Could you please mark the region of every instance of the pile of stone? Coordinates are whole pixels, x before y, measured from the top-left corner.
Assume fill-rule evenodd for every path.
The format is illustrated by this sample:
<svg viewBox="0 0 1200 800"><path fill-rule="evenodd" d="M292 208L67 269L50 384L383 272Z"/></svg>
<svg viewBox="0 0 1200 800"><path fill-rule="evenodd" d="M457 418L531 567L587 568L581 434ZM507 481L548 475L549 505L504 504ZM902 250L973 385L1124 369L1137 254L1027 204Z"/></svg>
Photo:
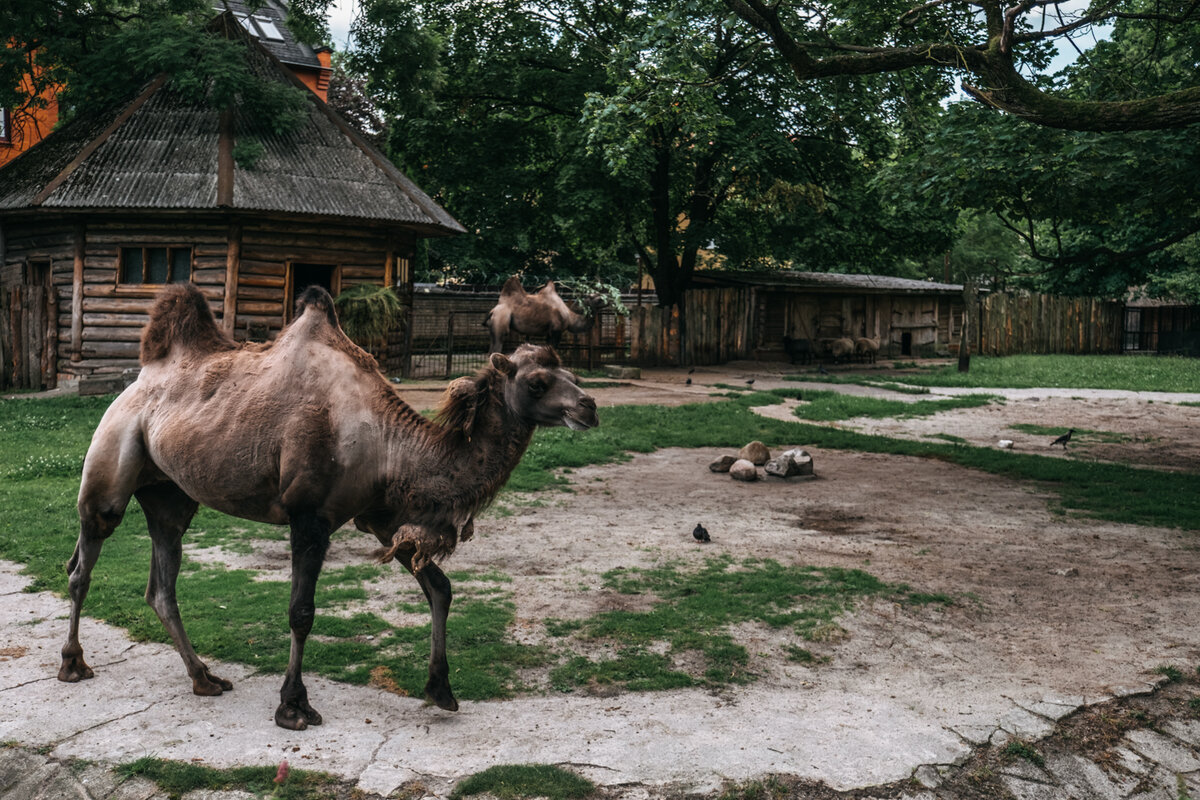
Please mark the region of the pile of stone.
<svg viewBox="0 0 1200 800"><path fill-rule="evenodd" d="M758 467L762 466L766 476L784 479L807 479L814 476L812 456L803 449L789 449L773 459L769 450L761 441L753 441L743 447L737 456L725 455L710 463L709 470L715 473L728 473L733 479L746 482L751 482L761 479Z"/></svg>

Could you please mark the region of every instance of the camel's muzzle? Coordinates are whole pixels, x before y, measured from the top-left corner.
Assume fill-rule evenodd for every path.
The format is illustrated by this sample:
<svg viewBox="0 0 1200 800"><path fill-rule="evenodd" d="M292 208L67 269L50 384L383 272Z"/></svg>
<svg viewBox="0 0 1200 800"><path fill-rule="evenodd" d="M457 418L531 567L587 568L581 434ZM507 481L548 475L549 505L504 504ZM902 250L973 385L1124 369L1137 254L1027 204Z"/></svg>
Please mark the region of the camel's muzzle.
<svg viewBox="0 0 1200 800"><path fill-rule="evenodd" d="M596 404L593 398L585 396L579 402L575 408L563 413L563 423L572 430L579 431L590 429L599 425L599 420L596 409Z"/></svg>

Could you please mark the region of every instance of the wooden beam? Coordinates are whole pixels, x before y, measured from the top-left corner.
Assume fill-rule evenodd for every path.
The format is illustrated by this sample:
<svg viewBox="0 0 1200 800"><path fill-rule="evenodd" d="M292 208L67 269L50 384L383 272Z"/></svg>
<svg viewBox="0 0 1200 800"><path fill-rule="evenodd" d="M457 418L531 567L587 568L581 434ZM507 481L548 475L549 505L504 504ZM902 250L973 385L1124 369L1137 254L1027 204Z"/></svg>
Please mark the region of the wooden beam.
<svg viewBox="0 0 1200 800"><path fill-rule="evenodd" d="M239 286L240 258L242 231L240 223L230 223L228 230L222 322L224 330L232 335L236 324L236 308Z"/></svg>
<svg viewBox="0 0 1200 800"><path fill-rule="evenodd" d="M86 225L80 224L75 227L74 242L74 255L72 293L71 328L71 361L78 362L82 359L83 304L84 294L84 269L86 249Z"/></svg>
<svg viewBox="0 0 1200 800"><path fill-rule="evenodd" d="M234 170L232 120L232 110L226 109L220 112L219 121L218 161L217 184L217 206L227 208L232 207L234 198Z"/></svg>

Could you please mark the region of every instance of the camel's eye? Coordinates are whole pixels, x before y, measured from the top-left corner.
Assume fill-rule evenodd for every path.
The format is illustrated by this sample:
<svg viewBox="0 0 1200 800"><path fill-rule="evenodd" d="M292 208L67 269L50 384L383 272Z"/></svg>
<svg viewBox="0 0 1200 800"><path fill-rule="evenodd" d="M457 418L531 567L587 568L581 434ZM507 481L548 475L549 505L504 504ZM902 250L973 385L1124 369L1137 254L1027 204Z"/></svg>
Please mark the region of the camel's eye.
<svg viewBox="0 0 1200 800"><path fill-rule="evenodd" d="M548 384L544 379L538 378L533 378L529 383L529 393L535 397L540 397L544 395L548 389Z"/></svg>

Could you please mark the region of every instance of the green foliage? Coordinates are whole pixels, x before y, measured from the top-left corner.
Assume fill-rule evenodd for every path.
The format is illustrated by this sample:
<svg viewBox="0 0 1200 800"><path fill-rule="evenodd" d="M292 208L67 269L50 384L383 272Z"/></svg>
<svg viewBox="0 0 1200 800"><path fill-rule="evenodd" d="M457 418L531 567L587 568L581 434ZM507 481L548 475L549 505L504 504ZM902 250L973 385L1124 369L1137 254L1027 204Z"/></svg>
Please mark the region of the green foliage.
<svg viewBox="0 0 1200 800"><path fill-rule="evenodd" d="M1195 126L1121 133L1056 130L1032 124L973 102L950 103L919 146L908 152L884 178L894 203L916 201L931 212L962 213L952 257L956 277L984 277L996 290L1009 286L1056 293L1122 297L1130 287L1143 287L1150 295L1200 299L1200 187L1200 142ZM1195 63L1200 22L1193 14L1170 26L1152 18L1121 18L1107 41L1099 41L1059 78L1062 94L1077 101L1110 100L1168 92L1195 84ZM1121 5L1147 12L1158 7L1139 0Z"/></svg>
<svg viewBox="0 0 1200 800"><path fill-rule="evenodd" d="M387 335L399 327L403 320L404 307L396 293L388 286L366 284L357 284L343 291L333 300L341 326L350 338L362 346L378 346L386 343Z"/></svg>
<svg viewBox="0 0 1200 800"><path fill-rule="evenodd" d="M544 797L550 800L573 800L586 797L594 792L596 787L592 782L567 770L551 765L496 765L466 778L458 783L450 795L450 800L480 794L487 794L505 800L516 800L522 798Z"/></svg>
<svg viewBox="0 0 1200 800"><path fill-rule="evenodd" d="M217 109L243 109L238 123L251 129L280 134L294 125L308 102L304 91L280 81L262 79L251 70L246 46L207 29L215 14L212 5L202 0L67 0L50 4L39 0L13 0L0 11L0 27L11 40L36 46L37 70L32 84L22 84L17 77L29 73L30 56L22 46L0 51L0 107L15 108L18 125L24 113L40 103L35 96L47 88L61 90L60 109L67 116L109 111L123 103L150 80L164 72L170 79L168 89L191 101L203 102ZM308 0L319 18L327 2ZM304 14L294 9L298 21Z"/></svg>
<svg viewBox="0 0 1200 800"><path fill-rule="evenodd" d="M1010 759L1021 758L1026 760L1038 766L1043 766L1045 762L1044 758L1030 742L1017 738L1009 740L1001 751L1004 756Z"/></svg>

